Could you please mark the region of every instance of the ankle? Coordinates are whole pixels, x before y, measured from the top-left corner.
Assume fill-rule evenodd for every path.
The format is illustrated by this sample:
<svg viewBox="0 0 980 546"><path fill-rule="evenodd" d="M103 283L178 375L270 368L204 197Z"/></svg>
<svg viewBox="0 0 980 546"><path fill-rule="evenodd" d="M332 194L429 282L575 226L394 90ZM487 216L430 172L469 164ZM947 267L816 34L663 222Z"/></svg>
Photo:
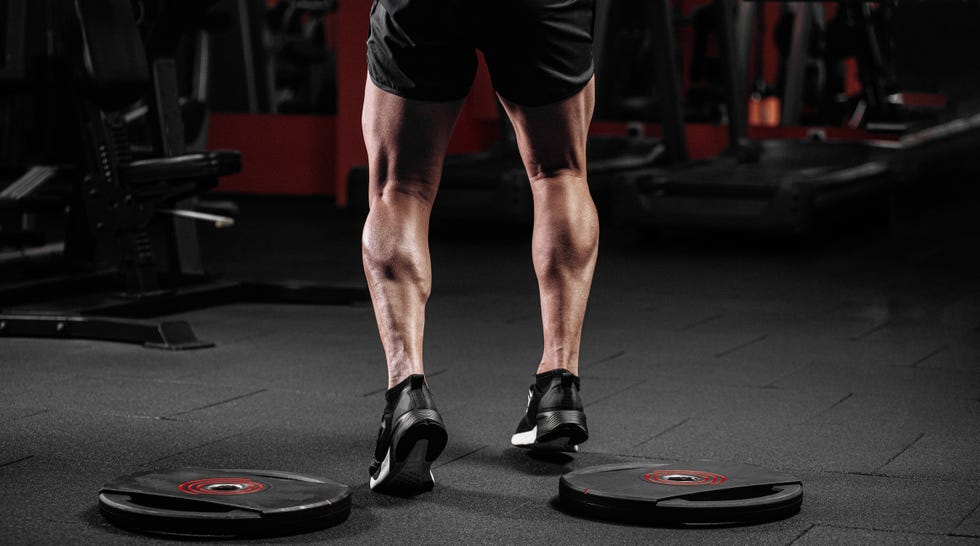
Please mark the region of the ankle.
<svg viewBox="0 0 980 546"><path fill-rule="evenodd" d="M547 373L557 371L566 371L577 377L578 375L578 366L573 364L559 365L542 363L537 367L536 375L540 376Z"/></svg>
<svg viewBox="0 0 980 546"><path fill-rule="evenodd" d="M393 372L389 371L387 390L390 390L404 383L407 383L409 379L416 375L424 377L424 373L420 370L406 369L401 369Z"/></svg>

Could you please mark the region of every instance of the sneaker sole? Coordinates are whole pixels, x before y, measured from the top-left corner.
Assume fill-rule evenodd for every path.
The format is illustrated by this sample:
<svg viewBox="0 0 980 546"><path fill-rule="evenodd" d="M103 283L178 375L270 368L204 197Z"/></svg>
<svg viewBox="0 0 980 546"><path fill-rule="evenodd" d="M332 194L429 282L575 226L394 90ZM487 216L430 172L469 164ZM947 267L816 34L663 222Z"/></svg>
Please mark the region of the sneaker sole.
<svg viewBox="0 0 980 546"><path fill-rule="evenodd" d="M371 477L369 485L373 491L396 494L413 494L431 490L434 485L434 478L431 472L431 465L444 449L448 439L444 426L439 422L432 420L430 409L407 413L400 419L398 428L405 431L394 438L385 458L375 476Z"/></svg>
<svg viewBox="0 0 980 546"><path fill-rule="evenodd" d="M537 427L527 432L512 435L511 444L515 447L531 450L567 452L574 453L578 452L578 445L570 443L570 438L564 437L557 437L552 439L538 442L536 438L537 432Z"/></svg>
<svg viewBox="0 0 980 546"><path fill-rule="evenodd" d="M431 462L425 461L425 455L428 450L428 440L421 440L414 445L405 460L399 463L391 463L391 450L387 455L380 468L377 477L370 478L370 487L373 491L396 494L410 494L430 491L434 486L434 478L431 472Z"/></svg>
<svg viewBox="0 0 980 546"><path fill-rule="evenodd" d="M578 452L578 444L584 443L588 438L588 434L584 412L576 410L559 410L540 413L537 417L537 425L529 431L513 434L511 441L512 445L522 448L555 451Z"/></svg>

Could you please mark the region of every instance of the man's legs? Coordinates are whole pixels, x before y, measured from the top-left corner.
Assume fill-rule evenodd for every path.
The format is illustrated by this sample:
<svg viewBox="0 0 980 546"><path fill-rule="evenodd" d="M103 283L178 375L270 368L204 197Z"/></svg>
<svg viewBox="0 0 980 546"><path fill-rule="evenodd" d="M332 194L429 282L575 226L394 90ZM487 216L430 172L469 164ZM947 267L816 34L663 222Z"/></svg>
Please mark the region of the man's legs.
<svg viewBox="0 0 980 546"><path fill-rule="evenodd" d="M371 210L364 227L362 242L364 267L387 360L390 388L413 374L423 374L422 345L425 305L431 289L431 270L428 243L429 218L438 187L446 148L463 102L448 103L411 101L383 91L367 82L362 122L369 160ZM537 373L564 368L577 375L581 332L597 256L599 223L586 178L586 140L594 106L594 84L590 82L580 93L557 103L539 107L523 107L501 99L513 124L534 197L533 262L539 285L544 341L544 349Z"/></svg>
<svg viewBox="0 0 980 546"><path fill-rule="evenodd" d="M422 351L425 305L431 289L431 268L428 241L429 218L438 187L446 148L463 102L428 102L409 100L379 89L369 80L366 87L362 124L369 160L369 214L362 234L362 259L388 366L388 391L373 462L369 468L371 489L402 494L430 490L435 482L429 468L445 447L448 436L433 399L424 381Z"/></svg>
<svg viewBox="0 0 980 546"><path fill-rule="evenodd" d="M362 243L363 264L387 361L389 389L412 375L424 373L422 352L425 305L431 291L431 267L428 240L429 218L440 180L445 151L463 102L425 102L408 100L379 89L368 80L361 124L369 158L370 193L369 197L370 211L363 230Z"/></svg>
<svg viewBox="0 0 980 546"><path fill-rule="evenodd" d="M597 257L599 232L598 215L589 191L586 175L586 140L594 107L594 83L590 82L581 92L565 100L543 107L521 107L502 98L502 102L515 128L517 139L530 181L534 203L534 221L532 241L532 258L539 286L544 342L543 354L537 370L538 374L557 369L565 369L577 376L582 327Z"/></svg>
<svg viewBox="0 0 980 546"><path fill-rule="evenodd" d="M582 326L598 252L598 216L590 194L586 177L586 140L594 105L594 86L591 80L583 90L567 99L542 107L522 107L501 98L504 106L514 125L518 143L530 180L534 204L534 223L532 241L533 262L539 286L544 344L534 383L529 389L527 409L511 440L512 445L532 449L554 449L562 451L577 451L580 444L588 439L587 421L578 392L580 385L578 365Z"/></svg>

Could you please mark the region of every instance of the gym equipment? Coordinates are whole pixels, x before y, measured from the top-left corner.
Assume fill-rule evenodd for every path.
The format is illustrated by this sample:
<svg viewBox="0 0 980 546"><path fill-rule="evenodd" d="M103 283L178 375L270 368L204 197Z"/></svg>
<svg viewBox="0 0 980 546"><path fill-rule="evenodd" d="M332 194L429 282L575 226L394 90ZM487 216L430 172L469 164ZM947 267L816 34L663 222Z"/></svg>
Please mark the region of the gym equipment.
<svg viewBox="0 0 980 546"><path fill-rule="evenodd" d="M206 271L197 238L196 220L229 224L229 219L196 211L194 197L215 186L219 177L240 171L240 153L230 150L187 153L178 88L176 53L180 36L205 16L216 0L161 0L144 44L129 0L77 0L71 5L52 0L32 4L61 12L70 32L60 34L61 22L50 31L64 50L64 73L80 126L72 165L31 169L0 192L0 208L22 210L48 190L63 184L57 207L67 224L64 241L43 247L57 268L54 274L39 275L29 269L23 278L0 285L0 337L11 336L113 340L172 350L208 347L214 345L197 339L189 325L180 321L157 322L134 320L233 302L261 302L343 304L368 299L363 285L329 286L313 283L260 283L220 281ZM153 156L138 158L130 147L125 113L140 100L146 103L153 132ZM0 265L11 268L35 260L36 253L17 251L0 257Z"/></svg>
<svg viewBox="0 0 980 546"><path fill-rule="evenodd" d="M327 47L327 15L337 10L337 0L278 0L269 10L267 29L272 52L271 61L274 70L275 106L277 112L329 115L336 115L337 97L336 52Z"/></svg>
<svg viewBox="0 0 980 546"><path fill-rule="evenodd" d="M705 461L675 462L652 462L603 465L567 473L559 479L559 506L571 512L593 518L648 525L718 525L763 522L789 517L800 510L803 498L803 486L798 478L748 465Z"/></svg>
<svg viewBox="0 0 980 546"><path fill-rule="evenodd" d="M777 141L751 142L747 135L747 106L744 70L738 59L735 16L736 6L732 0L715 0L722 68L727 100L729 149L716 159L674 164L623 173L614 185L613 213L624 222L644 226L695 226L775 230L796 233L810 231L818 214L858 207L882 193L897 179L880 150L863 142ZM683 120L674 117L664 122L679 125L670 131L684 135ZM686 141L681 138L668 141L668 146L680 146L684 151L677 156L686 157ZM670 1L658 0L666 12L670 14ZM676 70L664 76L677 81L680 77Z"/></svg>
<svg viewBox="0 0 980 546"><path fill-rule="evenodd" d="M222 31L214 34L212 42L212 53L214 61L212 67L213 85L211 89L211 105L215 112L275 113L275 86L270 54L265 43L265 29L269 3L265 0L218 0L215 6L215 12L220 14L229 22Z"/></svg>
<svg viewBox="0 0 980 546"><path fill-rule="evenodd" d="M12 30L4 33L3 40L0 40L0 81L8 79L18 79L23 77L24 65L25 32L26 6L25 0L12 0L4 3L2 16Z"/></svg>
<svg viewBox="0 0 980 546"><path fill-rule="evenodd" d="M201 537L229 536L246 537L283 535L316 530L339 524L350 515L352 491L349 486L325 479L278 471L192 468L180 468L158 471L143 472L117 478L105 484L99 494L100 511L106 519L118 526L138 532Z"/></svg>

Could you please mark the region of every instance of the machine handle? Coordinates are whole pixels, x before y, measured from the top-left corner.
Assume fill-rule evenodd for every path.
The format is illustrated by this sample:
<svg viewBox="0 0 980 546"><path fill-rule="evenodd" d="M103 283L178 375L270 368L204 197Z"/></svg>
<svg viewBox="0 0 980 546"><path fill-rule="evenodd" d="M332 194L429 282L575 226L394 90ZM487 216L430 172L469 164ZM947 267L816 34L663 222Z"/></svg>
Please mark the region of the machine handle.
<svg viewBox="0 0 980 546"><path fill-rule="evenodd" d="M235 222L234 218L209 213L180 209L162 209L157 212L171 215L178 217L187 218L200 221L213 222L215 228L222 228L234 226Z"/></svg>

